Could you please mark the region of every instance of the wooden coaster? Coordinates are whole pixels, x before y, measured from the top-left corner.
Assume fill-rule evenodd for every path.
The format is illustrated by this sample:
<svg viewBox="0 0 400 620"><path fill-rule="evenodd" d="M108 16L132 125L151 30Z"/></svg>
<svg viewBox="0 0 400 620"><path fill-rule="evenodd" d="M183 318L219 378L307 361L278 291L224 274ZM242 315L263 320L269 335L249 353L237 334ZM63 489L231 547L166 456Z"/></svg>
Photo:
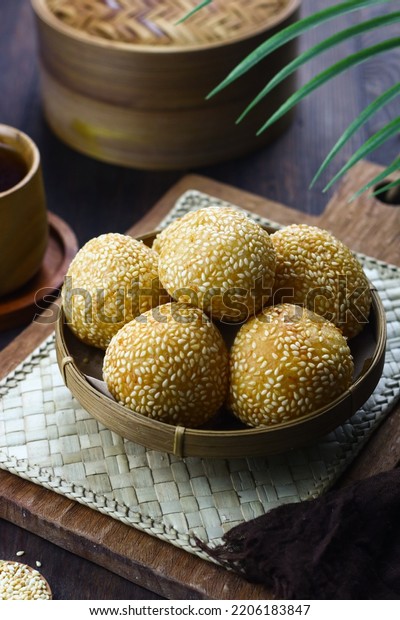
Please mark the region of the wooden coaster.
<svg viewBox="0 0 400 620"><path fill-rule="evenodd" d="M50 302L54 300L58 293L69 265L78 250L78 244L75 234L64 221L49 211L48 215L49 225L49 241L41 269L28 283L10 295L0 298L0 331L2 331L28 323L34 318L35 314L40 314Z"/></svg>

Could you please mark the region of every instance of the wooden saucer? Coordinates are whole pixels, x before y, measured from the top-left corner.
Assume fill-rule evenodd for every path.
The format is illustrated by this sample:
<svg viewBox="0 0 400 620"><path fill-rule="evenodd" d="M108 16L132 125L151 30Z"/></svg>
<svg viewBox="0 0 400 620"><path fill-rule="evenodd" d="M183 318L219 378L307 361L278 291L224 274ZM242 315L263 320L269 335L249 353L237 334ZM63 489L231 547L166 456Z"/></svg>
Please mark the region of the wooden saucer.
<svg viewBox="0 0 400 620"><path fill-rule="evenodd" d="M75 234L65 222L50 211L48 215L49 227L49 241L41 269L28 283L10 295L0 298L0 331L2 331L28 323L58 296L59 290L70 263L78 249L78 243Z"/></svg>

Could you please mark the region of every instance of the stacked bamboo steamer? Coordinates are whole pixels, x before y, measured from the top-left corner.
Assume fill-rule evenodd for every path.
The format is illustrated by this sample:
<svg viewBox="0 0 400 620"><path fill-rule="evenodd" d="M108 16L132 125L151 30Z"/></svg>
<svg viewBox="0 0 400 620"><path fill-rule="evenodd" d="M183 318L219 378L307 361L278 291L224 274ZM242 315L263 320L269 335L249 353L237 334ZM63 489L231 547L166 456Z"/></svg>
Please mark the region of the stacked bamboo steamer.
<svg viewBox="0 0 400 620"><path fill-rule="evenodd" d="M44 109L45 115L54 132L68 144L79 151L104 161L145 169L176 169L205 165L235 157L265 144L280 133L290 121L290 114L257 139L256 132L269 114L293 92L294 78L287 79L237 127L235 120L268 79L295 56L295 44L291 43L209 101L205 97L242 59L269 36L293 22L297 16L300 0L273 0L267 3L257 0L216 0L181 25L176 24L194 5L192 0L149 0L140 2L127 0L32 0L37 23Z"/></svg>

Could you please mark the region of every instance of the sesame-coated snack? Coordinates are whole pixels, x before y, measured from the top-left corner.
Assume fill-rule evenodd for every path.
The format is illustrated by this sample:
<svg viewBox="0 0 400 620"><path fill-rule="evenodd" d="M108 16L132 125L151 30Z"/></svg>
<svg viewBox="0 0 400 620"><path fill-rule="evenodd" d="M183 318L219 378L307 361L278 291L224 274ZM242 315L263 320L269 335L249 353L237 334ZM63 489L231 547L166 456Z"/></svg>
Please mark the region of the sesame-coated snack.
<svg viewBox="0 0 400 620"><path fill-rule="evenodd" d="M209 207L188 213L165 229L155 241L155 247L159 254L159 274L162 285L174 299L188 302L200 308L214 318L229 322L241 322L256 314L268 300L274 280L275 268L275 252L268 232L237 209L226 207Z"/></svg>
<svg viewBox="0 0 400 620"><path fill-rule="evenodd" d="M103 367L103 376L110 392L118 402L145 416L171 424L192 427L200 426L211 418L218 410L226 399L228 388L229 362L227 350L221 335L216 327L200 309L174 302L148 311L122 328L113 338L106 351Z"/></svg>
<svg viewBox="0 0 400 620"><path fill-rule="evenodd" d="M345 338L339 329L318 315L304 308L290 304L283 304L265 308L262 313L241 327L236 337L231 351L230 374L230 392L229 403L233 413L245 423L251 426L272 426L304 416L328 404L345 391L351 383L354 367L352 357Z"/></svg>
<svg viewBox="0 0 400 620"><path fill-rule="evenodd" d="M357 335L367 322L371 304L370 285L360 263L349 248L327 231L314 226L304 225L290 225L274 233L271 238L276 251L277 260L274 290L274 304L285 301L304 305L311 310L331 321L338 326L346 337L351 338Z"/></svg>
<svg viewBox="0 0 400 620"><path fill-rule="evenodd" d="M115 233L109 233L90 240L81 249L72 261L67 273L62 291L62 303L69 326L76 336L85 343L105 350L116 331L135 317L151 308L167 301L167 295L160 286L158 276L158 254L140 242L126 235Z"/></svg>
<svg viewBox="0 0 400 620"><path fill-rule="evenodd" d="M174 234L176 230L180 227L183 217L180 217L174 220L159 233L154 240L152 245L152 249L159 253L160 253L162 246L169 236Z"/></svg>

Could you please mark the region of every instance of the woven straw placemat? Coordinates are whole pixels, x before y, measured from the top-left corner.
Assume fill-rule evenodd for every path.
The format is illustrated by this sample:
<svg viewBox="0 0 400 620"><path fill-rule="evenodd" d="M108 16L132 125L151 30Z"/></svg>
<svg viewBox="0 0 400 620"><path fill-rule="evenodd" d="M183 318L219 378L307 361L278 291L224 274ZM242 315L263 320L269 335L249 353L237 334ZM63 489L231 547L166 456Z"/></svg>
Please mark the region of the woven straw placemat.
<svg viewBox="0 0 400 620"><path fill-rule="evenodd" d="M383 375L374 393L363 407L351 419L331 433L312 445L283 454L266 458L215 459L181 458L147 449L124 439L102 426L84 410L65 387L57 365L53 335L49 338L0 384L0 467L20 476L107 514L123 522L198 555L206 557L195 545L192 534L207 542L218 543L223 533L235 525L263 514L273 507L286 502L296 502L320 495L334 482L355 456L377 426L385 417L400 395L400 269L363 255L358 255L369 278L377 289L386 310L388 335L386 358ZM194 190L183 195L162 225L190 210L212 204L228 204ZM254 217L261 223L272 224L261 218Z"/></svg>

